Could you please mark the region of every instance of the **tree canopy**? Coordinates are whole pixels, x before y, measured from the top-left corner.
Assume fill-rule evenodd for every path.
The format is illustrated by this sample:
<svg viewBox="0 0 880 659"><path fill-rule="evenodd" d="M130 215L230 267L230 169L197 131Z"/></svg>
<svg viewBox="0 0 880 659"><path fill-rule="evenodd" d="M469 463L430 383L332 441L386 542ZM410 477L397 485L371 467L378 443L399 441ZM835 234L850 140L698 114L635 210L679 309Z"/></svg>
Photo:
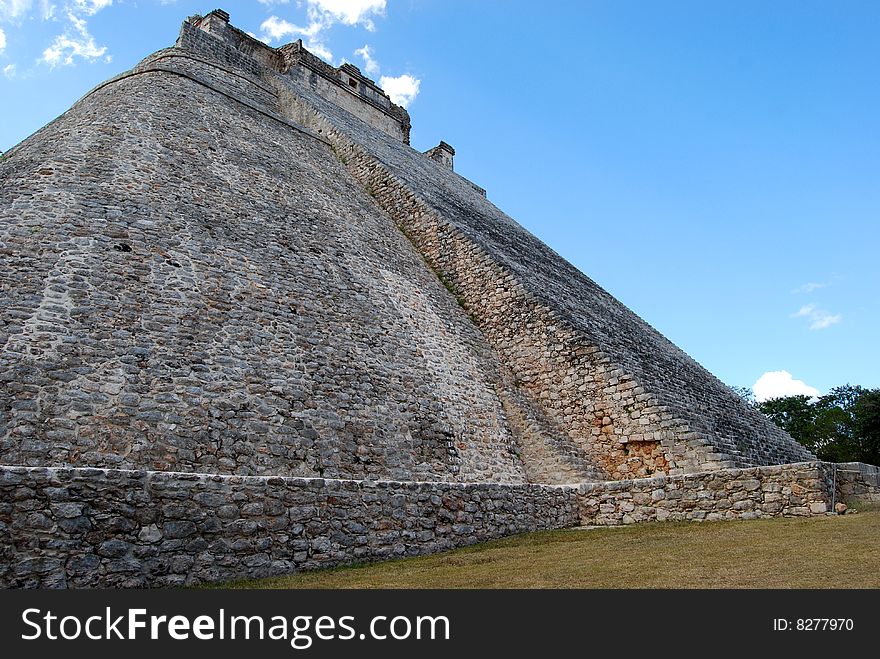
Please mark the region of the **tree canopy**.
<svg viewBox="0 0 880 659"><path fill-rule="evenodd" d="M868 389L847 384L833 389L819 398L797 395L756 402L750 389L734 388L740 396L786 431L796 440L823 460L835 462L859 461L874 464L880 464L880 389Z"/></svg>

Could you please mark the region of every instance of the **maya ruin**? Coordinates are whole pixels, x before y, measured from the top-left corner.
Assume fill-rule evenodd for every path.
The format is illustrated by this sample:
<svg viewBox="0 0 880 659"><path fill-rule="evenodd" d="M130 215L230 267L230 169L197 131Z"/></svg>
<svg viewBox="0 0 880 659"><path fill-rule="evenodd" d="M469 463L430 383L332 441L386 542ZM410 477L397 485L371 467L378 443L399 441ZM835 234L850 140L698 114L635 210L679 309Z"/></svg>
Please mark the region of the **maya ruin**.
<svg viewBox="0 0 880 659"><path fill-rule="evenodd" d="M820 461L658 332L491 203L485 190L454 172L454 148L445 142L424 153L409 146L410 116L355 66L330 66L296 42L274 49L234 27L223 10L185 20L176 43L94 89L60 117L6 153L0 163L0 516L0 587L162 587L270 576L334 565L434 552L520 532L582 525L825 514L844 496L879 497L878 470L865 464L842 470Z"/></svg>

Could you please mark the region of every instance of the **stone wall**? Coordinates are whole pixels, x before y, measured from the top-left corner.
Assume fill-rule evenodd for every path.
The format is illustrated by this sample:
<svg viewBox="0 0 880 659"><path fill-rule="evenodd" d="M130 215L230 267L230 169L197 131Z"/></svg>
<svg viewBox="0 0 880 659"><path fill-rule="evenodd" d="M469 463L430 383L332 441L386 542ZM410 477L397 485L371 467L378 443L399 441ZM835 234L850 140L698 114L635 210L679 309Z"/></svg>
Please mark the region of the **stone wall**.
<svg viewBox="0 0 880 659"><path fill-rule="evenodd" d="M202 58L188 52L173 48L169 48L157 52L146 58L132 70L136 73L159 70L176 71L202 82L238 101L246 103L265 112L272 113L277 106L277 95L267 83L241 69L223 67L215 61Z"/></svg>
<svg viewBox="0 0 880 659"><path fill-rule="evenodd" d="M318 74L304 63L294 66L287 75L298 78L303 84L310 86L313 91L356 116L376 129L385 133L402 143L408 144L410 128L408 121L403 123L400 118L390 115L378 108L364 102L364 98L337 80L326 78Z"/></svg>
<svg viewBox="0 0 880 659"><path fill-rule="evenodd" d="M717 520L750 519L779 516L803 516L826 513L832 509L832 464L808 462L804 463L727 470L675 476L659 476L647 479L616 481L581 485L578 490L582 524L593 525L616 525L650 521Z"/></svg>
<svg viewBox="0 0 880 659"><path fill-rule="evenodd" d="M335 565L432 553L517 533L570 526L579 523L575 489L533 485L464 484L376 482L268 477L244 477L116 470L1 467L0 472L0 587L126 587L171 586L264 577Z"/></svg>
<svg viewBox="0 0 880 659"><path fill-rule="evenodd" d="M326 63L303 48L301 40L275 49L228 24L226 16L213 12L205 17L193 16L183 23L177 43L178 50L208 58L222 65L256 76L270 76L277 72L296 78L320 95L348 111L375 128L408 145L411 125L408 112L396 104L370 79L363 75L357 67L347 63L338 68Z"/></svg>
<svg viewBox="0 0 880 659"><path fill-rule="evenodd" d="M855 462L832 465L833 471L833 477L837 487L837 500L848 504L853 503L880 503L880 467L868 464Z"/></svg>
<svg viewBox="0 0 880 659"><path fill-rule="evenodd" d="M282 60L277 51L264 43L252 38L212 15L204 18L197 16L191 17L182 24L176 44L178 49L198 54L227 67L242 71L258 77L271 70L281 69Z"/></svg>
<svg viewBox="0 0 880 659"><path fill-rule="evenodd" d="M615 525L649 521L744 519L824 514L831 504L830 466L820 463L806 463L573 486L386 482L268 477L251 477L93 469L0 467L0 587L124 587L169 586L265 577L337 565L432 553L517 533L571 527L580 524Z"/></svg>
<svg viewBox="0 0 880 659"><path fill-rule="evenodd" d="M327 148L327 138L279 115L275 89L245 68L233 69L182 49L165 49L147 58L133 70L97 87L63 117L8 153L4 165L10 221L4 260L17 287L0 316L8 340L0 353L8 385L0 392L0 459L9 464L142 468L219 473L570 483L603 478L605 474L564 442L564 436L521 391L455 299ZM230 325L247 328L247 317L259 328L260 337L237 334L237 342L216 343ZM42 190L61 186L69 192L62 205L43 210ZM118 292L112 297L95 297L109 276ZM357 392L346 391L352 372L362 373ZM73 158L59 168L53 159L60 148ZM71 135L101 127L85 141L72 142ZM93 194L95 176L112 181ZM124 325L140 327L137 346ZM84 148L96 158L87 174ZM229 296L248 298L233 309ZM19 259L31 264L26 272L17 272ZM60 268L47 283L39 274ZM70 318L68 307L90 311ZM254 443L243 439L252 430L260 435ZM162 367L175 354L176 369ZM70 286L71 277L81 278L85 285ZM161 361L149 357L160 344ZM254 350L250 341L270 342ZM64 207L64 224L54 213ZM358 354L345 363L340 354ZM176 209L192 206L186 217Z"/></svg>

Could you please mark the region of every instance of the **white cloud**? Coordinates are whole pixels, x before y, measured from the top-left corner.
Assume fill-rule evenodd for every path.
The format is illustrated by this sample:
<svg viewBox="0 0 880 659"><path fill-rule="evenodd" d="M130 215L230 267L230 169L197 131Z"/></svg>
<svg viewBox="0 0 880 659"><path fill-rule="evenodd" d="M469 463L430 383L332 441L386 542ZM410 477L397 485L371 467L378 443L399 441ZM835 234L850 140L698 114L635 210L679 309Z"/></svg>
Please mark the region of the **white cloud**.
<svg viewBox="0 0 880 659"><path fill-rule="evenodd" d="M57 36L55 40L44 52L41 60L53 68L59 65L72 65L77 56L90 62L104 56L107 50L105 46L98 47L92 37L78 38L63 34Z"/></svg>
<svg viewBox="0 0 880 659"><path fill-rule="evenodd" d="M832 314L825 310L820 308L815 303L811 303L802 306L799 310L790 316L797 318L802 317L808 318L810 322L809 330L821 330L829 327L842 321L842 314Z"/></svg>
<svg viewBox="0 0 880 659"><path fill-rule="evenodd" d="M326 45L323 33L337 23L353 26L360 25L370 31L376 30L372 17L384 15L387 0L305 0L308 25L304 27L293 23L274 15L265 20L261 26L262 34L260 38L268 44L289 37L297 37L306 39L305 47L318 56L331 62L333 58L332 53ZM284 4L288 4L288 0L257 0L263 5L269 7ZM303 2L298 1L296 6L301 7Z"/></svg>
<svg viewBox="0 0 880 659"><path fill-rule="evenodd" d="M792 294L805 293L810 293L816 290L820 289L825 288L830 285L827 283L823 283L809 282L805 284L792 290Z"/></svg>
<svg viewBox="0 0 880 659"><path fill-rule="evenodd" d="M0 20L7 21L14 21L24 16L30 9L32 4L32 0L0 0Z"/></svg>
<svg viewBox="0 0 880 659"><path fill-rule="evenodd" d="M262 31L261 40L267 43L274 41L279 41L289 36L302 38L306 39L305 46L309 51L321 58L332 62L333 58L332 52L326 47L320 34L324 28L323 24L313 21L306 27L299 26L273 15L264 21L260 27Z"/></svg>
<svg viewBox="0 0 880 659"><path fill-rule="evenodd" d="M333 62L333 56L331 51L321 43L315 42L306 42L306 48L311 52L321 58L329 62Z"/></svg>
<svg viewBox="0 0 880 659"><path fill-rule="evenodd" d="M278 17L273 15L268 18L261 24L260 28L264 34L271 40L279 40L290 34L300 33L302 28Z"/></svg>
<svg viewBox="0 0 880 659"><path fill-rule="evenodd" d="M50 0L41 0L40 5L41 16L42 20L49 20L53 19L55 15L56 5L50 2Z"/></svg>
<svg viewBox="0 0 880 659"><path fill-rule="evenodd" d="M110 57L106 55L107 47L97 45L88 28L87 19L113 4L114 0L60 0L57 4L49 0L0 0L0 21L11 22L18 25L32 15L42 21L61 21L63 25L63 32L55 37L51 44L43 51L42 57L38 60L52 67L72 64L77 57L87 60L93 60L103 57L110 62ZM3 73L8 77L15 74L15 66L3 68ZM5 49L5 35L0 30L0 53ZM56 11L61 6L63 15L59 17Z"/></svg>
<svg viewBox="0 0 880 659"><path fill-rule="evenodd" d="M3 69L3 74L7 79L11 79L15 77L16 71L16 64L8 64Z"/></svg>
<svg viewBox="0 0 880 659"><path fill-rule="evenodd" d="M110 62L113 58L107 54L107 46L98 46L89 31L85 16L92 16L113 4L113 0L73 0L66 4L66 17L69 23L63 34L58 35L49 47L45 49L39 61L49 65L51 69L61 65L72 65L77 57L87 61L94 61L103 57L106 62ZM54 12L54 7L46 8L47 4L43 2L43 15L51 17Z"/></svg>
<svg viewBox="0 0 880 659"><path fill-rule="evenodd" d="M760 376L752 387L757 401L761 402L776 398L798 395L806 395L812 398L820 396L819 390L807 384L803 381L794 379L790 372L782 370L767 372Z"/></svg>
<svg viewBox="0 0 880 659"><path fill-rule="evenodd" d="M1 28L0 31L0 53L2 53L6 46L6 38L5 34Z"/></svg>
<svg viewBox="0 0 880 659"><path fill-rule="evenodd" d="M90 16L97 13L103 9L112 5L114 0L74 0L72 9L74 9L84 13Z"/></svg>
<svg viewBox="0 0 880 659"><path fill-rule="evenodd" d="M305 28L292 23L273 15L264 21L260 27L264 34L272 40L280 40L288 36L313 37L321 31L321 26L314 23Z"/></svg>
<svg viewBox="0 0 880 659"><path fill-rule="evenodd" d="M818 311L812 318L812 322L810 326L810 330L819 330L827 328L842 321L842 314L832 314L822 311Z"/></svg>
<svg viewBox="0 0 880 659"><path fill-rule="evenodd" d="M354 51L354 54L362 58L364 62L364 70L367 74L374 75L378 74L380 70L380 67L377 61L373 58L371 49L369 45L364 45L363 47Z"/></svg>
<svg viewBox="0 0 880 659"><path fill-rule="evenodd" d="M801 317L808 316L815 311L816 305L811 303L811 304L804 305L796 312L791 317Z"/></svg>
<svg viewBox="0 0 880 659"><path fill-rule="evenodd" d="M29 14L34 4L33 0L0 0L0 21L13 22L18 22ZM49 0L39 0L40 19L45 20L49 20L53 18L56 6Z"/></svg>
<svg viewBox="0 0 880 659"><path fill-rule="evenodd" d="M386 7L386 0L307 0L310 19L314 17L320 17L323 22L333 23L338 22L348 25L362 24L369 32L375 30L375 26L371 19L371 15L383 15Z"/></svg>
<svg viewBox="0 0 880 659"><path fill-rule="evenodd" d="M86 37L88 36L88 32L86 20L78 17L72 13L68 11L68 19L71 23L75 30L83 36Z"/></svg>
<svg viewBox="0 0 880 659"><path fill-rule="evenodd" d="M382 76L380 80L380 86L389 96L393 102L406 108L411 104L418 95L421 81L408 74L404 74L396 77Z"/></svg>

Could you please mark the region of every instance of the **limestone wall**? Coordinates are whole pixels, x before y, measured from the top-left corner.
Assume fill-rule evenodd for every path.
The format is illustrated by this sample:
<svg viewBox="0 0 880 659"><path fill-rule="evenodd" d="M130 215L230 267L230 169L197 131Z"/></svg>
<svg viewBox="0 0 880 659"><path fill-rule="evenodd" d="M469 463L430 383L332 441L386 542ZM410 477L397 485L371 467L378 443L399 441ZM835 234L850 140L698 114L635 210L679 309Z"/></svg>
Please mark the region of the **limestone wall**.
<svg viewBox="0 0 880 659"><path fill-rule="evenodd" d="M880 503L880 467L868 464L855 462L833 465L833 478L837 487L837 500L846 503Z"/></svg>
<svg viewBox="0 0 880 659"><path fill-rule="evenodd" d="M281 58L275 49L231 27L226 22L211 17L192 17L182 24L176 45L179 49L199 54L227 67L237 69L258 77L269 71L281 69ZM204 19L206 23L200 27Z"/></svg>
<svg viewBox="0 0 880 659"><path fill-rule="evenodd" d="M745 519L779 516L802 516L827 513L832 507L831 465L814 462L729 470L674 476L659 476L652 478L580 485L578 492L582 524L615 525L651 521L703 521Z"/></svg>
<svg viewBox="0 0 880 659"><path fill-rule="evenodd" d="M400 118L392 116L371 105L365 103L361 97L348 89L337 81L327 79L319 75L305 65L297 65L289 71L288 75L299 79L303 84L308 85L318 94L355 115L371 126L403 143L409 143L409 124L401 124Z"/></svg>
<svg viewBox="0 0 880 659"><path fill-rule="evenodd" d="M830 503L829 467L819 462L575 486L379 482L269 477L249 477L93 469L0 467L0 587L125 587L170 586L263 577L351 563L432 553L517 533L589 524L614 525L644 521L740 519L824 514Z"/></svg>
<svg viewBox="0 0 880 659"><path fill-rule="evenodd" d="M218 63L179 49L169 48L157 52L146 58L132 70L136 73L159 70L178 71L205 83L240 102L245 102L258 109L271 113L277 108L277 95L270 85L258 77L239 68L228 68Z"/></svg>
<svg viewBox="0 0 880 659"><path fill-rule="evenodd" d="M115 470L2 467L0 471L0 587L126 587L169 586L270 576L334 565L431 553L517 533L576 525L579 517L575 489L532 485L462 484L342 481L318 479L242 477Z"/></svg>
<svg viewBox="0 0 880 659"><path fill-rule="evenodd" d="M338 68L324 62L304 49L300 40L275 49L239 30L213 13L205 17L194 16L183 23L177 45L179 51L209 59L224 67L259 77L271 76L278 72L297 79L317 93L382 132L405 144L409 144L410 118L405 109L392 103L389 97L353 65L345 64Z"/></svg>

